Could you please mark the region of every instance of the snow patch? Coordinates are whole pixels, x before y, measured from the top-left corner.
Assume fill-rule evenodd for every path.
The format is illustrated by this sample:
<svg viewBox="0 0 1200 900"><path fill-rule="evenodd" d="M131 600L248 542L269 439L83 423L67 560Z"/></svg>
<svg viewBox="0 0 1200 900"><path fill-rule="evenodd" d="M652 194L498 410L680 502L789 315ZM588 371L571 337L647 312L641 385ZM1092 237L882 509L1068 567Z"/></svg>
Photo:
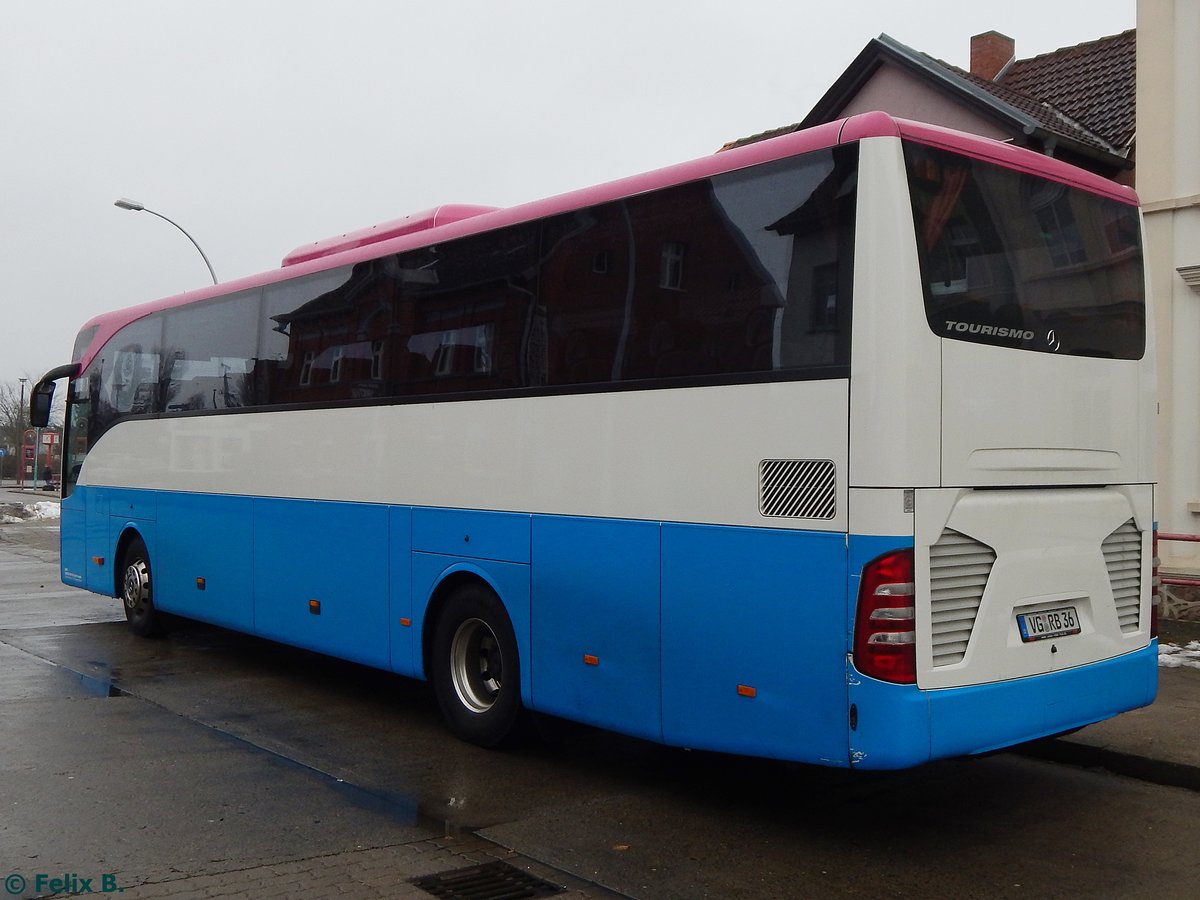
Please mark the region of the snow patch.
<svg viewBox="0 0 1200 900"><path fill-rule="evenodd" d="M0 503L0 524L14 524L32 520L40 520L57 519L61 517L60 504L54 501L47 500L31 503Z"/></svg>
<svg viewBox="0 0 1200 900"><path fill-rule="evenodd" d="M1191 667L1200 669L1200 641L1192 641L1182 647L1174 644L1160 644L1158 662L1159 667L1175 668L1180 667Z"/></svg>
<svg viewBox="0 0 1200 900"><path fill-rule="evenodd" d="M33 518L42 519L46 519L61 518L61 513L60 504L53 501L41 501L28 507L31 511Z"/></svg>

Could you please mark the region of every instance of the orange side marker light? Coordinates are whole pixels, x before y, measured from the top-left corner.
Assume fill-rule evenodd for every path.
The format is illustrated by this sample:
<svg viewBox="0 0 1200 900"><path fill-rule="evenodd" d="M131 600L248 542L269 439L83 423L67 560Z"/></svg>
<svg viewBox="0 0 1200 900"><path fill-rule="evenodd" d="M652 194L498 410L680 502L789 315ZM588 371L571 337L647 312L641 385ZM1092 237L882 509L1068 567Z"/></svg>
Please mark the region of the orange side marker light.
<svg viewBox="0 0 1200 900"><path fill-rule="evenodd" d="M755 698L757 693L756 688L746 685L739 684L737 687L737 692L739 696L750 698Z"/></svg>

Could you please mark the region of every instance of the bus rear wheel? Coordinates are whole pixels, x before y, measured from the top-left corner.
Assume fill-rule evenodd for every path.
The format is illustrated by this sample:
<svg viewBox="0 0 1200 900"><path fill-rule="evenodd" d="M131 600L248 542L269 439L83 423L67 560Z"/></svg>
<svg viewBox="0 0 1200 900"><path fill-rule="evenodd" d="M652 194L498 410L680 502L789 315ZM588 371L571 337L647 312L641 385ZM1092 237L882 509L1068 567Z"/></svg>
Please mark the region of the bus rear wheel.
<svg viewBox="0 0 1200 900"><path fill-rule="evenodd" d="M134 634L144 637L157 636L164 633L162 617L153 604L153 582L149 556L142 538L133 538L124 554L122 564L122 601L130 629Z"/></svg>
<svg viewBox="0 0 1200 900"><path fill-rule="evenodd" d="M512 625L500 600L490 589L480 584L469 584L457 588L447 600L438 617L433 634L430 674L440 709L451 730L461 739L485 747L499 746L514 737L521 712L518 650Z"/></svg>

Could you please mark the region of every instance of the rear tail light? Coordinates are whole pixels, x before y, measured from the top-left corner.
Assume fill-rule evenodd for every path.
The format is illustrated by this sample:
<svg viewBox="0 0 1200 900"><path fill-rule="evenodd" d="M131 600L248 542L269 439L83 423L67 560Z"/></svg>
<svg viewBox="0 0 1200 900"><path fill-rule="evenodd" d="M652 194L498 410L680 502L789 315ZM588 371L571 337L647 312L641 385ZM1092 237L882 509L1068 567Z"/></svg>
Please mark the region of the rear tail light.
<svg viewBox="0 0 1200 900"><path fill-rule="evenodd" d="M886 554L867 564L863 569L856 615L853 656L856 669L867 676L894 683L916 683L915 640L915 596L913 551L909 549Z"/></svg>
<svg viewBox="0 0 1200 900"><path fill-rule="evenodd" d="M1158 532L1156 527L1153 532L1152 543L1152 569L1150 606L1150 635L1152 639L1158 637L1158 625L1160 606L1160 594L1161 584L1159 572L1160 561L1158 554Z"/></svg>

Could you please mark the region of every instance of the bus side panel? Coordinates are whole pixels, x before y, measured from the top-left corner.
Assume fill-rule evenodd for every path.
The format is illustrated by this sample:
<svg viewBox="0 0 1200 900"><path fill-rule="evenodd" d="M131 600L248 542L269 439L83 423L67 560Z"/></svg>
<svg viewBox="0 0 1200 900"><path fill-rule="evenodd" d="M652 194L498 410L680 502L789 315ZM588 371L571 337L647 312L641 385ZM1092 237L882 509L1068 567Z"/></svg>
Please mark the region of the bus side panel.
<svg viewBox="0 0 1200 900"><path fill-rule="evenodd" d="M846 741L847 727L845 669L846 549L845 534L681 525L663 525L663 715L665 740L670 744L841 766L847 765Z"/></svg>
<svg viewBox="0 0 1200 900"><path fill-rule="evenodd" d="M871 561L884 554L913 547L913 536L909 534L884 535L850 534L849 541L848 600L845 620L847 697L850 727L848 733L848 753L850 764L855 768L896 769L919 765L930 760L930 729L928 696L914 684L892 684L862 675L854 666L852 652L855 623L863 569ZM868 508L872 501L858 492L859 509ZM875 521L884 523L885 517L875 508ZM903 516L911 528L912 513Z"/></svg>
<svg viewBox="0 0 1200 900"><path fill-rule="evenodd" d="M529 564L530 558L530 516L525 514L417 507L412 510L412 550L475 559L491 559L499 561Z"/></svg>
<svg viewBox="0 0 1200 900"><path fill-rule="evenodd" d="M114 489L109 491L109 514L114 519L153 522L157 516L157 492L143 489ZM119 530L114 534L114 538L119 536Z"/></svg>
<svg viewBox="0 0 1200 900"><path fill-rule="evenodd" d="M388 508L384 506L315 501L255 499L254 504L254 611L255 633L271 639L386 669L390 664L388 533Z"/></svg>
<svg viewBox="0 0 1200 900"><path fill-rule="evenodd" d="M534 709L656 741L662 741L660 686L660 531L659 523L564 517L538 517L534 520L532 583Z"/></svg>
<svg viewBox="0 0 1200 900"><path fill-rule="evenodd" d="M84 488L87 492L85 520L86 524L85 544L88 549L89 558L85 576L86 587L92 591L110 596L114 595L114 568L118 563L112 557L116 550L116 536L112 535L112 528L109 515L108 488Z"/></svg>
<svg viewBox="0 0 1200 900"><path fill-rule="evenodd" d="M505 607L516 636L521 667L522 698L527 702L530 695L529 650L529 566L531 517L527 514L457 509L414 507L411 514L413 633L426 637L425 611L438 584L455 571L470 571L489 583ZM413 646L413 668L418 677L425 675L420 643Z"/></svg>
<svg viewBox="0 0 1200 900"><path fill-rule="evenodd" d="M414 658L413 598L412 589L412 509L408 507L392 507L389 512L390 568L390 617L391 667L393 671L406 676L417 676L420 670Z"/></svg>
<svg viewBox="0 0 1200 900"><path fill-rule="evenodd" d="M847 660L848 695L853 713L853 727L850 733L849 754L852 767L866 769L897 769L913 767L929 761L931 756L929 693L921 690L914 684L891 684L863 675Z"/></svg>
<svg viewBox="0 0 1200 900"><path fill-rule="evenodd" d="M253 502L250 498L174 493L163 493L158 496L157 550L152 559L155 581L155 603L161 610L247 632L254 630L253 583Z"/></svg>
<svg viewBox="0 0 1200 900"><path fill-rule="evenodd" d="M60 544L60 577L64 584L76 587L84 587L88 563L86 540L86 528L87 490L77 490L61 501Z"/></svg>
<svg viewBox="0 0 1200 900"><path fill-rule="evenodd" d="M156 522L157 500L156 492L143 489L125 489L111 488L106 491L108 516L107 527L108 539L97 545L109 547L111 551L104 554L105 565L96 567L107 572L107 582L100 590L113 597L115 586L117 591L121 591L120 585L114 585L113 572L121 572L122 560L116 557L121 537L128 532L135 532L141 537L149 553L154 576L158 575L156 563L157 555L157 531ZM88 545L93 546L89 535Z"/></svg>

